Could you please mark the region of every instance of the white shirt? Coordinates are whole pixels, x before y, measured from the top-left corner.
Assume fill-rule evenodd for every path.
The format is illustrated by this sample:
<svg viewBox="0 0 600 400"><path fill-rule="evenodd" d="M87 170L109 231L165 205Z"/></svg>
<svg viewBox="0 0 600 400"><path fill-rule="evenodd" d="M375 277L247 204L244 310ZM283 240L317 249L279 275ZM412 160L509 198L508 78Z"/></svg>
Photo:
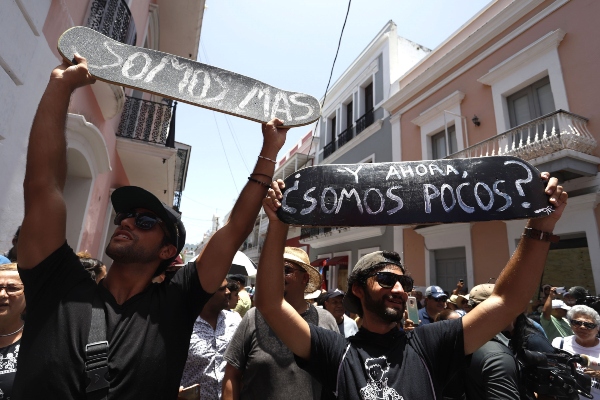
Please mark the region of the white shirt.
<svg viewBox="0 0 600 400"><path fill-rule="evenodd" d="M221 311L218 317L216 327L214 331L211 325L199 316L195 321L189 347L188 354L180 385L186 387L199 383L201 386L200 390L202 399L219 399L221 395L221 386L224 374L226 362L223 357L224 353L242 318L238 313L230 311Z"/></svg>
<svg viewBox="0 0 600 400"><path fill-rule="evenodd" d="M565 339L563 341L562 349L573 354L583 354L589 356L592 361L600 362L600 343L592 347L584 347L578 344L575 340L575 335L562 338L560 337L555 338L552 342L553 347L561 349L561 339ZM592 384L591 393L594 397L594 399L600 399L600 382L594 378L592 378ZM584 368L578 364L577 367L581 372ZM586 399L586 398L580 395L580 399Z"/></svg>

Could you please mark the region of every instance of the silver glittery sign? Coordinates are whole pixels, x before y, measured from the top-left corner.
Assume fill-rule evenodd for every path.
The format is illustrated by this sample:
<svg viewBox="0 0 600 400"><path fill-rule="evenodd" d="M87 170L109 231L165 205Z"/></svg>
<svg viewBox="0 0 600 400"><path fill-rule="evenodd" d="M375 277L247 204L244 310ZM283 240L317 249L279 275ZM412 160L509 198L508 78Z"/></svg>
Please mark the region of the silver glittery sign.
<svg viewBox="0 0 600 400"><path fill-rule="evenodd" d="M320 104L316 98L302 93L284 91L248 77L167 53L123 44L87 27L73 27L63 33L59 39L58 50L66 60L72 60L76 52L87 59L89 71L96 79L132 88L258 122L265 123L276 117L284 121L284 125L290 127L306 125L316 121L320 115Z"/></svg>

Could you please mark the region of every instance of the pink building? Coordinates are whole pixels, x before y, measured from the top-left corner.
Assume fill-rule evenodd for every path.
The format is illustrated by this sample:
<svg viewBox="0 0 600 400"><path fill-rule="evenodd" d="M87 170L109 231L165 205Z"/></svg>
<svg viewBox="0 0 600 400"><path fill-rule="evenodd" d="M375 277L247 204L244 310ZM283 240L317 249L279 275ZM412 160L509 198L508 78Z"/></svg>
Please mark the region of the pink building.
<svg viewBox="0 0 600 400"><path fill-rule="evenodd" d="M600 81L596 76L600 55L596 50L600 31L596 16L600 14L600 2L594 1L541 0L495 0L392 85L393 92L383 106L391 113L394 161L410 161L422 159L467 158L503 154L518 156L560 178L570 194L569 205L555 231L562 241L551 249L542 282L560 286L582 285L596 293L600 293L600 191L600 150L597 145L600 135L600 110L597 105ZM451 290L459 279L464 279L469 288L495 279L517 246L525 221L496 221L465 224L451 224L425 227L405 226L399 238L404 259L418 286L436 284Z"/></svg>
<svg viewBox="0 0 600 400"><path fill-rule="evenodd" d="M75 25L88 26L124 43L159 50L196 60L205 0L12 0L0 3L0 67L0 117L1 187L0 206L0 250L9 249L12 235L23 218L23 182L28 134L34 114L52 68L61 62L55 46L62 32ZM114 230L112 223L114 215L110 201L111 192L122 185L136 185L148 189L164 202L178 207L184 187L191 147L175 141L173 117L176 105L170 100L98 81L93 86L80 89L73 95L68 115L66 133L68 140L68 175L65 192L68 211L67 240L76 251L85 250L111 264L104 254L105 243Z"/></svg>

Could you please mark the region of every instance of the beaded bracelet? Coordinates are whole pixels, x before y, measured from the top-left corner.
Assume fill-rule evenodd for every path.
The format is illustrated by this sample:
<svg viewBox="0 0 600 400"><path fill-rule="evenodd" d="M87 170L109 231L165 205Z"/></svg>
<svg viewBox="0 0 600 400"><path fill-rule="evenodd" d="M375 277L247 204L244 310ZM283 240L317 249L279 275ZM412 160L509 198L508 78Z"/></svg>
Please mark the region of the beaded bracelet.
<svg viewBox="0 0 600 400"><path fill-rule="evenodd" d="M268 183L266 183L251 177L250 175L248 178L248 180L259 184L267 188L269 188L272 186Z"/></svg>
<svg viewBox="0 0 600 400"><path fill-rule="evenodd" d="M258 173L254 173L254 172L249 175L253 176L251 175L256 175L263 176L269 179L270 180L272 180L272 176L266 175L267 174Z"/></svg>
<svg viewBox="0 0 600 400"><path fill-rule="evenodd" d="M275 164L278 162L274 160L267 157L265 157L260 155L257 157L271 162Z"/></svg>

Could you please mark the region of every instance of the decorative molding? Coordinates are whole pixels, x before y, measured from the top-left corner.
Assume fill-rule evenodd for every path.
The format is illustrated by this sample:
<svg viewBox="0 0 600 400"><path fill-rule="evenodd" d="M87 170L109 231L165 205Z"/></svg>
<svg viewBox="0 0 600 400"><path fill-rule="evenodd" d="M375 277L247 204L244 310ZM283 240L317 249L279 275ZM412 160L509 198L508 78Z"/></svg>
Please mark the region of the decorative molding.
<svg viewBox="0 0 600 400"><path fill-rule="evenodd" d="M486 58L530 28L568 2L570 0L558 0L537 14L522 25L512 31L454 72L447 76L422 94L400 109L400 113L404 113L413 108L420 103L428 98ZM399 81L394 82L393 86L397 88L397 92L384 102L383 107L390 112L395 110L407 101L419 91L423 90L432 80L425 80L420 83L419 87L413 87L411 93L399 88ZM443 69L440 76L451 68L437 63L429 69ZM427 62L428 57L425 57L415 68L423 63ZM408 76L409 72L403 76ZM526 14L524 12L521 17Z"/></svg>
<svg viewBox="0 0 600 400"><path fill-rule="evenodd" d="M71 146L74 142L78 142L86 148L86 154L92 158L88 160L93 167L95 173L100 174L106 172L111 171L110 159L107 146L103 136L99 129L93 124L87 121L83 115L68 113L66 125L67 131L67 141Z"/></svg>
<svg viewBox="0 0 600 400"><path fill-rule="evenodd" d="M313 248L319 248L370 238L380 236L384 234L386 230L386 226L373 226L369 227L339 228L344 230L338 233L334 227L328 235L320 235L300 240L300 243L309 245Z"/></svg>
<svg viewBox="0 0 600 400"><path fill-rule="evenodd" d="M437 117L447 109L460 105L465 96L466 95L462 92L458 90L453 93L440 101L428 109L423 112L416 118L411 121L412 123L417 125L421 127L432 120L432 119Z"/></svg>
<svg viewBox="0 0 600 400"><path fill-rule="evenodd" d="M339 107L340 99L345 99L351 97L358 87L362 87L361 85L370 79L373 75L379 71L378 56L355 78L344 85L344 89L340 89L340 93L336 95L333 88L327 95L328 104L324 105L322 113L324 115L329 115ZM342 83L340 80L340 86Z"/></svg>
<svg viewBox="0 0 600 400"><path fill-rule="evenodd" d="M104 119L109 120L113 118L122 111L125 101L125 94L122 87L111 84L101 81L97 81L95 84L91 85L92 90L96 98Z"/></svg>
<svg viewBox="0 0 600 400"><path fill-rule="evenodd" d="M530 62L532 58L537 58L551 50L556 49L566 34L565 30L559 29L550 32L513 55L488 71L488 73L476 80L481 83L490 86L502 79L515 70Z"/></svg>
<svg viewBox="0 0 600 400"><path fill-rule="evenodd" d="M366 140L375 133L380 130L383 124L383 119L378 119L372 124L351 140L344 145L339 149L334 152L328 157L320 162L319 164L329 164L333 163L337 159L356 147Z"/></svg>

